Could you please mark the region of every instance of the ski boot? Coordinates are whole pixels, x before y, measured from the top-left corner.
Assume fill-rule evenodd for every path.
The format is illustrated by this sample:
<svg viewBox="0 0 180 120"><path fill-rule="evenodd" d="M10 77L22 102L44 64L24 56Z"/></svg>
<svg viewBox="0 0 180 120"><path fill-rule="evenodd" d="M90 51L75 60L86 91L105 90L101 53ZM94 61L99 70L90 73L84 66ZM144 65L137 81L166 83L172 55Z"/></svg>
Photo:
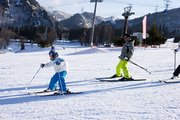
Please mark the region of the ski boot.
<svg viewBox="0 0 180 120"><path fill-rule="evenodd" d="M113 76L110 77L113 78L122 77L122 74L121 76L117 76L115 73Z"/></svg>
<svg viewBox="0 0 180 120"><path fill-rule="evenodd" d="M119 79L119 81L132 81L135 80L131 77L132 78L127 78L123 77L124 78Z"/></svg>

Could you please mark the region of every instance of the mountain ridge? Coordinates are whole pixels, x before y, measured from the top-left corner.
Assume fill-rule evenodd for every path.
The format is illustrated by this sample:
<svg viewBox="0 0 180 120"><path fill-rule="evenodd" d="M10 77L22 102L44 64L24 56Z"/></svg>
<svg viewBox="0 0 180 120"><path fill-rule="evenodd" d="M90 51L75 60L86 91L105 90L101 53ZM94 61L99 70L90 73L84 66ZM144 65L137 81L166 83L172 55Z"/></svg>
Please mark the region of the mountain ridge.
<svg viewBox="0 0 180 120"><path fill-rule="evenodd" d="M147 14L147 27L149 28L154 22L159 26L163 27L164 26L171 32L176 31L174 30L179 30L180 32L180 18L179 14L180 12L180 8L173 8L175 9L168 10L168 12L161 11L161 12L152 13ZM60 22L63 26L69 29L84 28L82 27L88 28L92 26L92 23L93 13L83 12L85 13L77 13L68 18L61 21ZM124 26L124 19L115 19L114 21L113 17L105 18L104 18L100 16L96 16L96 24L109 24L110 22L114 24L112 25L116 27L114 28L123 28ZM137 29L137 30L142 29L142 21L144 16L143 16L129 20L128 21L128 27L133 27Z"/></svg>

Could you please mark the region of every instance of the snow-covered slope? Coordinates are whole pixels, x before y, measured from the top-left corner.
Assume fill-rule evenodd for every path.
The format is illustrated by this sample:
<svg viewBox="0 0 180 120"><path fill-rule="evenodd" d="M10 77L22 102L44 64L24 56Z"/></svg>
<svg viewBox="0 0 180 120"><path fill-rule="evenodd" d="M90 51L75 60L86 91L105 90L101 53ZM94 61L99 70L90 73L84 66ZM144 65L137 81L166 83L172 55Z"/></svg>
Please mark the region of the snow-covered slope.
<svg viewBox="0 0 180 120"><path fill-rule="evenodd" d="M35 74L41 63L45 63L49 61L48 53L51 48L40 48L35 45L26 44L26 50L16 53L13 52L20 48L20 44L12 45L8 49L12 51L0 55L1 62L0 63L0 110L1 111L0 118L2 120L25 120L29 119L36 120L118 120L122 119L127 120L179 120L180 118L180 83L172 84L161 83L157 80L171 77L173 72L174 64L174 53L172 49L173 47L172 43L168 43L168 45L164 45L160 48L149 48L145 49L136 47L132 61L148 69L153 74L149 74L141 69L129 63L128 66L130 73L134 78L146 78L146 81L109 83L96 81L94 77L112 76L115 72L116 66L119 61L118 57L120 53L121 47L117 48L98 48L80 47L80 45L69 43L70 42L62 43L56 42L55 45L56 50L68 61L70 68L66 79L67 87L72 91L83 91L83 94L62 96L58 96L40 97L27 95L27 91L24 89ZM53 68L42 68L28 88L31 91L39 91L47 88L51 77L54 73ZM177 53L177 64L179 64L180 57L180 53Z"/></svg>

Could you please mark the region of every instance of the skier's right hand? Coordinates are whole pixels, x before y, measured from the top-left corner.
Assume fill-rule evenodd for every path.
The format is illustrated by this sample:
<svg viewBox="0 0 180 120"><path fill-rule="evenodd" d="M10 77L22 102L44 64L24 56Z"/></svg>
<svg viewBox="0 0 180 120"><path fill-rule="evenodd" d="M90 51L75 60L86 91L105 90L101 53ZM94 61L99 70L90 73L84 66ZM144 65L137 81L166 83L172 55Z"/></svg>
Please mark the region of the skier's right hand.
<svg viewBox="0 0 180 120"><path fill-rule="evenodd" d="M129 61L129 58L128 57L124 57L124 60Z"/></svg>
<svg viewBox="0 0 180 120"><path fill-rule="evenodd" d="M46 64L41 63L40 67L43 68L45 65Z"/></svg>
<svg viewBox="0 0 180 120"><path fill-rule="evenodd" d="M118 56L119 59L121 59L121 56Z"/></svg>
<svg viewBox="0 0 180 120"><path fill-rule="evenodd" d="M57 60L56 65L60 65L60 62L58 61Z"/></svg>
<svg viewBox="0 0 180 120"><path fill-rule="evenodd" d="M175 49L174 51L175 53L178 52L178 49Z"/></svg>

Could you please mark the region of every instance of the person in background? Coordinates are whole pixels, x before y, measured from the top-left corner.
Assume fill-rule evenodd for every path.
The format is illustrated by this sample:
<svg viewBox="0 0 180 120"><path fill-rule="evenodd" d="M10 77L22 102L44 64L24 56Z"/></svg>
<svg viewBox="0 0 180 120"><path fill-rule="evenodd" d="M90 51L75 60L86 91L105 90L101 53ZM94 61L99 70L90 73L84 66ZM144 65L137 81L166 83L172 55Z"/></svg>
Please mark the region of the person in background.
<svg viewBox="0 0 180 120"><path fill-rule="evenodd" d="M172 75L171 79L177 79L180 73L180 64L175 70L173 73L173 77ZM180 41L179 44L178 48L174 50L175 53L179 51L180 49Z"/></svg>

